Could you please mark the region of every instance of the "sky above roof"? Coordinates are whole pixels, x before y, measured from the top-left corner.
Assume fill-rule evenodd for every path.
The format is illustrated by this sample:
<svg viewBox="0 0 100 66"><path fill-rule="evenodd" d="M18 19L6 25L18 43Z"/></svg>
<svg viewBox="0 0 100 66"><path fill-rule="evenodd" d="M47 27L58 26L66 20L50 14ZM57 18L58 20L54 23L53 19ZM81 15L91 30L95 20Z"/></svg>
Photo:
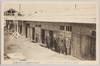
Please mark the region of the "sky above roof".
<svg viewBox="0 0 100 66"><path fill-rule="evenodd" d="M46 3L42 2L40 3L36 3L32 2L34 3L29 4L31 3L27 3L23 4L23 2L21 5L21 3L17 4L9 3L4 5L4 10L8 10L8 9L12 8L25 14L34 14L37 10L37 13L42 12L46 12L44 13L49 12L49 13L52 12L50 13L57 12L70 11L70 10L73 11L76 9L79 10L87 10L88 13L89 10L87 9L92 9L92 12L93 10L95 14L95 11L94 11L96 7L96 4L94 3L72 3L64 2L60 3L58 2L54 3L56 2ZM20 4L20 8L19 9L19 4Z"/></svg>
<svg viewBox="0 0 100 66"><path fill-rule="evenodd" d="M94 3L92 2L80 2L82 3L78 2L34 2L28 3L29 2L25 3L8 3L3 6L4 10L5 11L11 8L15 9L16 11L20 11L22 13L26 16L31 16L32 19L32 16L38 18L43 18L43 21L46 16L46 18L50 17L51 19L51 17L55 19L57 18L57 19L61 18L59 19L63 18L64 20L65 18L69 19L73 18L71 19L79 19L77 18L81 19L83 18L90 19L96 19L96 6L97 6L95 2ZM95 21L97 20L93 20Z"/></svg>

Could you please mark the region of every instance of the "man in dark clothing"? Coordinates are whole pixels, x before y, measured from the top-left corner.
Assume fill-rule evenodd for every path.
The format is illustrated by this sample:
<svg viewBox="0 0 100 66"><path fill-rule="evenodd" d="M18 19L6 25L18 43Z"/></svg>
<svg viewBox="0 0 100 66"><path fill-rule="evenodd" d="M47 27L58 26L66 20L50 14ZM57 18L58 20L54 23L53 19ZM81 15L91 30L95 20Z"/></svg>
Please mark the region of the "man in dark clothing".
<svg viewBox="0 0 100 66"><path fill-rule="evenodd" d="M50 48L50 37L48 33L46 36L46 41L48 49Z"/></svg>
<svg viewBox="0 0 100 66"><path fill-rule="evenodd" d="M62 42L62 38L61 34L58 38L58 45L59 55L62 51L63 47L62 48L63 44Z"/></svg>
<svg viewBox="0 0 100 66"><path fill-rule="evenodd" d="M53 39L53 43L56 53L57 51L57 39L55 34L54 34Z"/></svg>
<svg viewBox="0 0 100 66"><path fill-rule="evenodd" d="M66 37L64 40L64 51L67 56L67 52L66 41Z"/></svg>

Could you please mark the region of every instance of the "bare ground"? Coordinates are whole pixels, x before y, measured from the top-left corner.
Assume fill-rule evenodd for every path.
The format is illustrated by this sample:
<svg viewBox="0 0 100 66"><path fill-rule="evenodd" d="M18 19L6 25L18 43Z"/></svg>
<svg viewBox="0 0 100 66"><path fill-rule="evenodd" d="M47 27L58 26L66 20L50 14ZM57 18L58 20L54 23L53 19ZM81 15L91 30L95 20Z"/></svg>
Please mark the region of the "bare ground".
<svg viewBox="0 0 100 66"><path fill-rule="evenodd" d="M4 55L6 56L8 54L17 53L15 52L21 53L24 57L25 55L25 60L23 61L30 61L28 60L39 61L37 60L48 61L46 60L53 61L51 60L55 61L59 61L57 60L62 61L82 61L72 56L61 54L60 54L45 47L40 46L40 44L31 42L29 39L25 38L20 38L16 39L14 38L10 38L11 35L7 33L6 35L5 33L4 43L5 41L4 46ZM8 57L7 59L12 59Z"/></svg>

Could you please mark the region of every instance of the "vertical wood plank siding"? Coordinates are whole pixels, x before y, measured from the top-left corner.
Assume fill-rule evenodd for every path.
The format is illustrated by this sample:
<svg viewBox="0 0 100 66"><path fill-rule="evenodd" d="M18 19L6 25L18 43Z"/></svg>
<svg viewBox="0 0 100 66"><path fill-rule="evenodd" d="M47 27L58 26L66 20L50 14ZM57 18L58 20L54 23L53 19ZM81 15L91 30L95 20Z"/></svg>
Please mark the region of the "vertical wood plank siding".
<svg viewBox="0 0 100 66"><path fill-rule="evenodd" d="M96 37L92 36L91 35L90 31L92 30L96 30L96 25L94 24L89 25L91 24L80 24L76 23L78 24L74 23L62 23L48 22L29 22L25 21L27 22L23 22L22 30L22 34L24 34L25 36L26 32L25 34L26 30L25 32L26 23L29 23L30 25L30 27L26 27L29 29L27 29L27 33L28 39L29 37L32 41L33 40L32 37L32 29L34 26L35 30L35 35L37 31L38 31L39 35L39 40L38 38L39 43L42 43L41 34L41 30L44 29L45 31L45 35L44 39L46 38L46 34L49 34L49 31L53 31L53 35L54 33L57 37L58 39L58 37L61 33L64 40L66 36L67 37L70 39L71 49L70 55L71 53L71 55L81 59L94 59L95 61L96 57ZM66 31L66 26L72 26L72 31ZM64 26L64 30L60 30L60 25L63 25ZM37 27L35 26L36 24L39 25L41 25L41 27ZM34 35L34 37L35 41L36 39ZM43 43L46 44L46 41ZM20 28L19 31L20 33Z"/></svg>

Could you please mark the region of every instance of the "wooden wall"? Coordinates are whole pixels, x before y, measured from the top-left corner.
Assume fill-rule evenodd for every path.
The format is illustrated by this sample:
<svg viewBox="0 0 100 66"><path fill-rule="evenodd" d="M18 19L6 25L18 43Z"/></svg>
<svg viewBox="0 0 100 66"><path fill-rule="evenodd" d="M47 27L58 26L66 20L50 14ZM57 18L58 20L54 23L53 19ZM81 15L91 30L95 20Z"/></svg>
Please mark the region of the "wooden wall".
<svg viewBox="0 0 100 66"><path fill-rule="evenodd" d="M58 38L59 34L63 33L62 34L63 39L65 39L65 37L69 37L69 38L71 42L70 41L71 45L71 55L81 59L96 59L96 37L92 37L91 34L91 30L96 30L96 25L94 24L84 24L80 23L82 24L76 23L61 23L47 22L25 22L23 26L24 26L23 29L24 32L25 32L25 24L28 23L30 24L30 27L28 27L28 38L31 38L32 40L32 28L35 27L35 34L38 30L39 36L39 41L38 39L39 43L42 43L41 36L41 29L44 29L45 31L45 37L46 39L46 34L50 34L49 33L50 30L54 32L52 33L55 34ZM68 26L72 26L72 31L66 31L66 29L62 30L60 30L60 25L64 25L65 27ZM35 26L36 24L39 25L41 25L41 27L37 27ZM24 34L26 34L24 33L22 33ZM46 45L46 42L45 43Z"/></svg>

